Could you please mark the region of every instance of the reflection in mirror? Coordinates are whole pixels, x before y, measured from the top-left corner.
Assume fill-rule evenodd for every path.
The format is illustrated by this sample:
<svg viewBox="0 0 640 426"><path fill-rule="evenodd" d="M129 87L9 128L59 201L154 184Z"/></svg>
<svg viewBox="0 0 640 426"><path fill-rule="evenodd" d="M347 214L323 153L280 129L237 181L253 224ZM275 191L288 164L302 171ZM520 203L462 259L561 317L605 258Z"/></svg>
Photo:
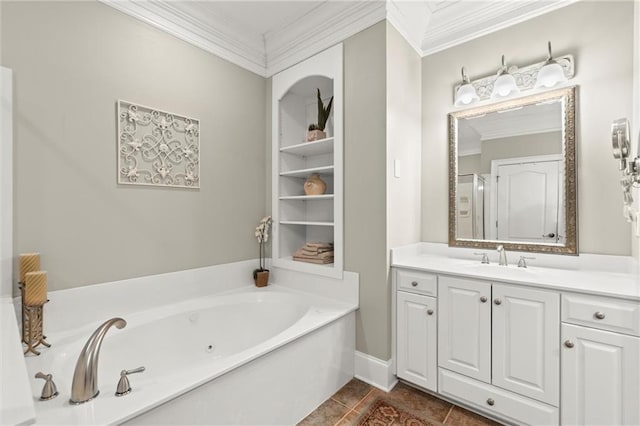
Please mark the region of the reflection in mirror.
<svg viewBox="0 0 640 426"><path fill-rule="evenodd" d="M568 88L450 114L450 245L477 247L492 247L501 241L510 249L564 253L576 253L575 183L574 104L575 88Z"/></svg>

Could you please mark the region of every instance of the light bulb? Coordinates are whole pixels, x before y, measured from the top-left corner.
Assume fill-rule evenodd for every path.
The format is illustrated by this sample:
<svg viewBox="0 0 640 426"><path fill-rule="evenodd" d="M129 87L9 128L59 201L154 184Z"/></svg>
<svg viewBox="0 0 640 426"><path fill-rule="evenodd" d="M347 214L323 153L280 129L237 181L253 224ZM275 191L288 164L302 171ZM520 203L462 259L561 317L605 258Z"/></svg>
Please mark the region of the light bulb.
<svg viewBox="0 0 640 426"><path fill-rule="evenodd" d="M551 43L548 41L548 57L543 67L539 70L534 88L550 88L558 84L566 82L567 79L561 66L552 58Z"/></svg>
<svg viewBox="0 0 640 426"><path fill-rule="evenodd" d="M475 87L471 84L469 79L465 72L465 68L463 66L461 71L462 77L462 85L458 89L455 96L455 106L463 106L468 105L475 102L479 100L479 96L477 95Z"/></svg>

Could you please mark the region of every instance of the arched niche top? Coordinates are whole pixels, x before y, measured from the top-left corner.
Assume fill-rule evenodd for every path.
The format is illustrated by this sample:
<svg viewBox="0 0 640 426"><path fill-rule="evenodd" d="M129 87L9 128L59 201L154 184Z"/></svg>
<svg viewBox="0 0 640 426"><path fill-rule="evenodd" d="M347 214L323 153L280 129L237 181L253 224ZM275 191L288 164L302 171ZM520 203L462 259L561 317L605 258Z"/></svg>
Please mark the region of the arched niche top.
<svg viewBox="0 0 640 426"><path fill-rule="evenodd" d="M316 89L320 89L321 94L323 98L332 96L334 91L334 81L332 78L322 75L312 75L300 79L287 89L282 95L280 99L290 94L297 95L303 97L311 97L316 95Z"/></svg>

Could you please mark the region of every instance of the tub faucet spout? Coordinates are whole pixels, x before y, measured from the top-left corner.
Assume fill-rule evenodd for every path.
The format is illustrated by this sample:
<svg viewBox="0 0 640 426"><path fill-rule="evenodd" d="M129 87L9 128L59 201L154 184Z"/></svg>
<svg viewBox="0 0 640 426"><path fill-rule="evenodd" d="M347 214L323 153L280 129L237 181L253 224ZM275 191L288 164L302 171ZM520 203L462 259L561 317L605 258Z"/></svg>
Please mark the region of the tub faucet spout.
<svg viewBox="0 0 640 426"><path fill-rule="evenodd" d="M99 394L97 373L98 369L98 360L102 342L108 330L114 325L119 329L124 328L127 324L125 320L121 318L112 318L99 326L89 338L79 356L76 365L73 379L70 402L73 404L80 404L88 401L94 398Z"/></svg>

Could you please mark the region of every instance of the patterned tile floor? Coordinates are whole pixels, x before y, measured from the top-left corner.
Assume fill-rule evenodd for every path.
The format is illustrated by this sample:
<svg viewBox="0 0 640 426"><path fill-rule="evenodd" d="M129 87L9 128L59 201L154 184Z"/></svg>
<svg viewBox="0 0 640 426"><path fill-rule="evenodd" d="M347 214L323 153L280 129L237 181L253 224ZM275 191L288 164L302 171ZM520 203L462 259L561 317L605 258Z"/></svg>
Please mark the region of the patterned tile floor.
<svg viewBox="0 0 640 426"><path fill-rule="evenodd" d="M500 424L416 389L402 383L398 383L391 392L387 393L354 378L336 393L300 422L297 426L343 426L356 425L358 419L372 404L379 397L383 397L401 406L415 415L434 424L469 426L490 426Z"/></svg>

